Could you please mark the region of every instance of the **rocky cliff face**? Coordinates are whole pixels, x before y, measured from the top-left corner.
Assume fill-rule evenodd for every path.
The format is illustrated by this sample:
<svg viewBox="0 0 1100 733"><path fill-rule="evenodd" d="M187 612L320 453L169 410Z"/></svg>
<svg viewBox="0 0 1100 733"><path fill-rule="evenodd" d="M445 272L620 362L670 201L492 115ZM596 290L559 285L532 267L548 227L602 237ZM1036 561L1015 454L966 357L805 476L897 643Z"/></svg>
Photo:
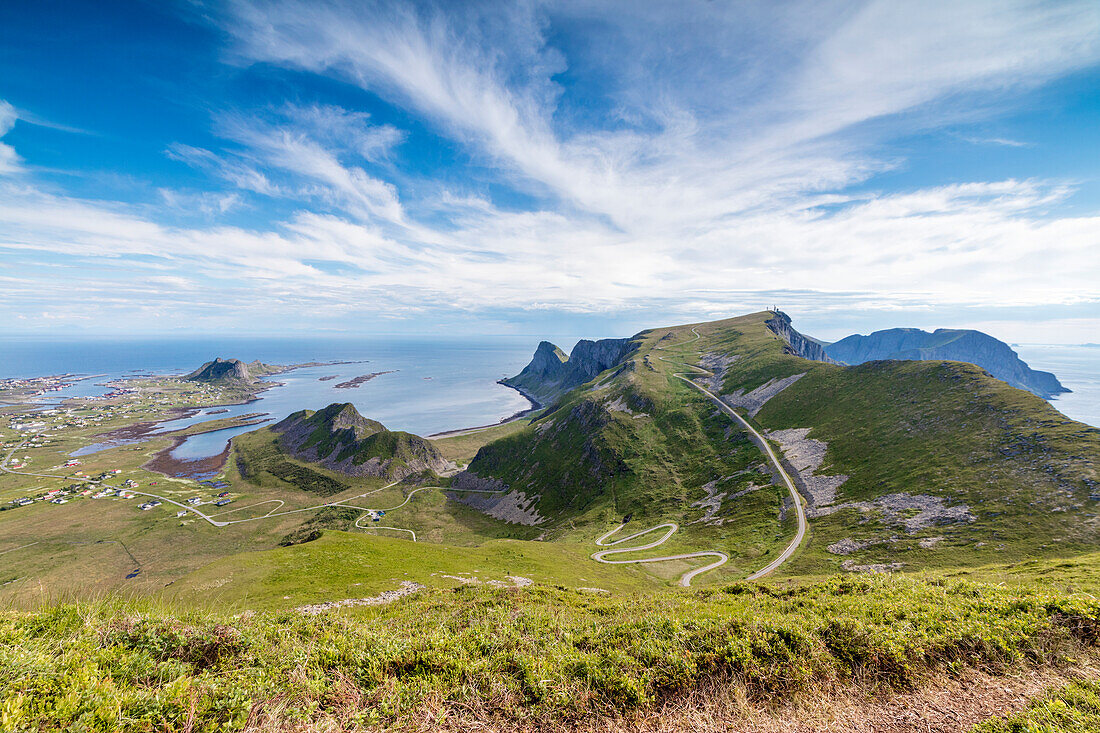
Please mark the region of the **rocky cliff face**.
<svg viewBox="0 0 1100 733"><path fill-rule="evenodd" d="M427 471L441 473L455 467L440 455L430 441L410 433L387 430L381 423L365 418L349 403L335 403L319 411L302 410L289 416L270 428L281 435L279 446L296 458L318 463L325 467L348 475L381 477L396 480Z"/></svg>
<svg viewBox="0 0 1100 733"><path fill-rule="evenodd" d="M246 363L236 359L226 359L216 358L215 360L205 363L198 369L184 377L185 381L247 385L253 383L259 376L279 371L278 367L267 365L257 361Z"/></svg>
<svg viewBox="0 0 1100 733"><path fill-rule="evenodd" d="M968 362L981 367L995 377L1017 388L1026 390L1045 398L1069 391L1061 385L1054 374L1031 369L1008 345L982 332L973 330L938 329L932 333L912 328L900 328L875 332L867 336L852 335L826 347L826 352L839 361L853 365L876 360L946 360Z"/></svg>
<svg viewBox="0 0 1100 733"><path fill-rule="evenodd" d="M557 347L546 340L540 343L531 361L519 375L502 380L501 383L516 389L541 405L547 405L562 394L590 380L602 372L622 362L625 357L637 348L633 338L582 340L577 343L568 357Z"/></svg>
<svg viewBox="0 0 1100 733"><path fill-rule="evenodd" d="M765 322L768 329L787 342L790 353L810 360L831 363L837 363L820 344L807 338L792 327L790 316L780 311L775 311L775 316Z"/></svg>

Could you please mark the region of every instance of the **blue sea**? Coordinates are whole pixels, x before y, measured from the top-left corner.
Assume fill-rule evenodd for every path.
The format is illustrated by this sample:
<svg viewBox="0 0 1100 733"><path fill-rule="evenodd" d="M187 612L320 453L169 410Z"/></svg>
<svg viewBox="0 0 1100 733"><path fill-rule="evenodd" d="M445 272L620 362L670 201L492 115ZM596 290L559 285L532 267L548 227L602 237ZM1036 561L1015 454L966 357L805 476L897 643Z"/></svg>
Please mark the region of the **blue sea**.
<svg viewBox="0 0 1100 733"><path fill-rule="evenodd" d="M302 408L319 409L333 402L352 402L362 414L391 428L424 435L467 427L494 423L530 406L519 393L496 383L498 379L518 373L529 360L538 341L531 337L427 340L407 338L345 339L267 339L245 338L98 341L86 340L32 340L7 337L0 344L0 377L25 377L68 373L95 375L43 400L42 405L54 404L65 397L103 395L108 380L140 374L184 374L216 356L276 364L345 361L357 362L304 368L268 378L275 385L250 404L228 406L225 413L208 410L192 417L161 424L159 431L176 429L204 420L258 412L275 421ZM1051 404L1071 418L1100 427L1100 348L1061 345L1021 344L1013 347L1031 367L1053 372L1071 392L1055 398ZM251 429L245 426L191 437L172 452L177 458L192 459L219 454L232 436ZM394 370L352 389L337 389L334 385L359 375Z"/></svg>
<svg viewBox="0 0 1100 733"><path fill-rule="evenodd" d="M531 406L518 392L496 383L498 379L518 373L530 359L538 340L531 338L503 337L477 340L363 339L359 340L221 339L96 341L41 341L5 339L0 351L0 377L26 377L69 373L95 375L43 400L44 405L54 404L67 397L101 395L110 389L104 384L112 379L143 374L184 374L217 356L282 365L313 362L357 362L303 368L266 378L275 385L251 403L210 409L192 417L163 423L157 431L177 429L196 422L248 413L265 413L275 421L303 408L319 409L333 402L352 402L363 415L384 423L388 428L426 435L447 430L491 424ZM256 428L244 427L190 437L172 453L183 460L219 454L232 436ZM363 374L391 371L351 389L337 389L334 385ZM97 444L84 452L106 447Z"/></svg>
<svg viewBox="0 0 1100 733"><path fill-rule="evenodd" d="M1051 401L1055 408L1071 418L1090 425L1100 427L1100 346L1032 344L1014 344L1013 348L1031 368L1055 373L1063 386L1073 391L1057 397Z"/></svg>

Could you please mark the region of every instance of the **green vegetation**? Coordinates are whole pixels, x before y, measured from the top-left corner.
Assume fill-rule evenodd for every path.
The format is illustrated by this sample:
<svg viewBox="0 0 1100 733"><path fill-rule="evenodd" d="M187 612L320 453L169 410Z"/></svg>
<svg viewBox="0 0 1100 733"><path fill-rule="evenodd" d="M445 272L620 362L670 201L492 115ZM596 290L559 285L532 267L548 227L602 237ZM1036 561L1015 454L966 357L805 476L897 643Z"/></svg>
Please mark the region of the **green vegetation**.
<svg viewBox="0 0 1100 733"><path fill-rule="evenodd" d="M698 579L697 584L741 578L766 563L766 558L781 550L794 532L793 512L784 511L785 490L773 484L760 451L701 395L667 373L645 365L654 354L674 355L672 351L653 351L662 334L648 331L635 341L641 346L623 366L616 366L565 396L528 426L481 447L468 470L538 496L537 510L546 520L547 536L559 541L589 542L628 515L640 530L659 521L676 521L682 529L661 549L660 554L714 548L729 553L732 562ZM689 566L672 563L649 569L662 576ZM716 513L701 503L718 494Z"/></svg>
<svg viewBox="0 0 1100 733"><path fill-rule="evenodd" d="M685 547L721 549L741 556L715 576L750 569L789 535L790 527L777 524L783 491L741 492L760 478L747 471L761 454L706 400L672 376L679 370L704 380L704 373L687 365L705 363L718 374L709 380L711 389L734 400L775 380L803 376L767 399L752 420L761 432L803 429L824 453L814 476L840 476L835 501L811 512L811 532L801 552L781 573L821 575L852 567L937 568L1087 552L1100 540L1100 430L1067 419L1040 398L996 380L977 367L957 362L872 362L850 368L799 358L785 340L767 327L774 314L766 312L723 321L642 332L629 359L569 393L530 426L483 446L470 464L469 470L539 497L539 510L555 538L591 537L621 515L678 521L683 529L676 537ZM719 492L716 527L698 527L704 508L699 502ZM850 545L839 554L828 547L844 540ZM922 514L928 504L944 508ZM889 512L878 502L895 503Z"/></svg>
<svg viewBox="0 0 1100 733"><path fill-rule="evenodd" d="M1100 680L1084 680L1073 682L1030 704L1026 710L1018 714L987 721L974 727L971 733L1090 733L1100 729Z"/></svg>
<svg viewBox="0 0 1100 733"><path fill-rule="evenodd" d="M377 475L400 479L412 474L444 471L448 467L431 442L417 435L400 431L389 431L379 422L362 417L351 403L334 403L319 411L305 410L294 413L270 429L281 436L277 444L280 449L298 457L319 462L342 473Z"/></svg>
<svg viewBox="0 0 1100 733"><path fill-rule="evenodd" d="M539 584L595 588L618 593L653 590L665 584L641 570L597 564L587 560L591 547L560 543L529 542L510 539L483 540L476 546L462 548L422 541L413 542L392 531L378 530L378 536L327 530L318 539L286 547L230 556L210 563L174 583L166 595L183 606L215 604L220 608L277 610L327 601L366 596L395 588L399 581L407 579L435 588L449 588L460 584L459 577L474 577L482 581L508 582L510 576L526 577ZM339 526L352 516L331 509L331 525Z"/></svg>
<svg viewBox="0 0 1100 733"><path fill-rule="evenodd" d="M909 689L932 677L972 669L1005 670L1069 659L1097 641L1100 602L1014 591L970 582L881 577L831 580L789 588L737 584L685 594L607 598L549 587L514 590L467 586L450 591L425 591L387 607L358 608L341 616L310 617L292 613L181 613L144 604L102 603L57 606L33 613L0 615L0 714L5 730L140 731L189 727L193 731L237 729L245 724L387 725L414 720L511 721L553 724L622 717L714 685L740 688L751 701L837 683Z"/></svg>
<svg viewBox="0 0 1100 733"><path fill-rule="evenodd" d="M279 542L279 546L283 547L310 542L320 539L325 529L348 530L353 530L355 521L363 515L362 510L339 506L327 506L310 513L308 519L300 526L288 534Z"/></svg>
<svg viewBox="0 0 1100 733"><path fill-rule="evenodd" d="M193 481L163 478L141 467L172 438L160 436L94 453L80 467L91 474L117 468L141 490L177 500L200 499L220 528L168 506L142 513L136 499L75 499L62 507L39 502L0 513L0 595L12 610L0 614L0 730L123 730L268 728L406 726L416 719L458 729L482 723L541 726L606 722L650 714L668 701L715 692L756 703L805 691L909 689L975 668L994 673L1090 658L1100 635L1100 522L1100 431L1066 419L1041 400L957 362L873 362L850 368L798 358L761 315L647 331L633 339L625 359L565 394L539 416L433 441L388 430L345 405L298 413L277 426L236 437L224 473L232 504L211 507L214 492ZM27 453L36 476L4 476L3 501L68 482L58 458L97 434L241 393L225 385L152 379L126 400L69 409ZM737 583L784 548L796 529L788 497L747 435L676 373L690 373L732 402L784 455L792 473L816 450L815 476L843 476L832 505L811 506L810 531L798 555L766 584ZM625 566L595 564L593 540L629 517L623 536L671 520L680 528L653 556L720 549L731 562L696 578L689 592L671 588L698 559ZM1097 687L1084 681L1059 689L1018 715L986 723L982 733L1095 729ZM449 460L522 493L541 519L534 526L510 524L452 500ZM406 580L426 587L386 607L349 606L312 618L293 609L393 592ZM63 603L128 590L126 603ZM752 403L770 379L800 378ZM896 576L865 576L859 570L901 568ZM800 448L781 430L808 434Z"/></svg>
<svg viewBox="0 0 1100 733"><path fill-rule="evenodd" d="M258 487L270 486L273 479L306 492L323 497L333 496L349 489L349 484L336 479L330 474L288 459L278 446L276 438L267 430L260 430L233 440L235 463L240 477Z"/></svg>
<svg viewBox="0 0 1100 733"><path fill-rule="evenodd" d="M839 489L836 505L903 493L941 497L948 506L966 505L974 518L973 522L933 524L919 531L907 531L897 524L854 508L815 518L813 545L788 572L833 572L841 560L826 553L824 547L848 536L860 540L886 540L854 556L862 563L903 561L907 567L935 567L1069 554L1091 550L1100 538L1094 521L1098 508L1096 491L1100 484L1100 430L1069 420L1040 398L992 378L973 365L954 362L870 362L850 369L816 364L806 376L767 403L755 419L770 430L810 427L810 437L827 442L828 450L820 473L850 477ZM940 537L933 549L922 548L918 542L925 537Z"/></svg>

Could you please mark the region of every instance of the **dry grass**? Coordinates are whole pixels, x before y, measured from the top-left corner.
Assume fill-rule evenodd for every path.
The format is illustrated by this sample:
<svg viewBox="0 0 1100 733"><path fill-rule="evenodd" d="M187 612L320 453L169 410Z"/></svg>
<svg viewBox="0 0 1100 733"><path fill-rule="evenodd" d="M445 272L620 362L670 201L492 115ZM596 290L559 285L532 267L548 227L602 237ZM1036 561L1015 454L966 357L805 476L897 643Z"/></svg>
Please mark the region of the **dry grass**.
<svg viewBox="0 0 1100 733"><path fill-rule="evenodd" d="M546 733L562 731L577 733L712 733L735 731L739 733L958 733L994 717L1019 712L1047 690L1077 680L1100 680L1100 660L1091 658L1067 667L1033 667L1002 676L973 670L957 678L941 677L913 692L897 693L858 685L840 685L802 692L792 698L751 702L744 685L712 683L652 710L627 716L609 715L578 721L552 717L520 721L498 717L492 705L426 704L391 730L449 733L482 731L486 733ZM286 701L279 697L255 707L245 733L334 733L369 730L349 722L354 711L367 701L350 680L344 679L332 689L333 700L341 700L349 713L307 723L293 722L282 716Z"/></svg>

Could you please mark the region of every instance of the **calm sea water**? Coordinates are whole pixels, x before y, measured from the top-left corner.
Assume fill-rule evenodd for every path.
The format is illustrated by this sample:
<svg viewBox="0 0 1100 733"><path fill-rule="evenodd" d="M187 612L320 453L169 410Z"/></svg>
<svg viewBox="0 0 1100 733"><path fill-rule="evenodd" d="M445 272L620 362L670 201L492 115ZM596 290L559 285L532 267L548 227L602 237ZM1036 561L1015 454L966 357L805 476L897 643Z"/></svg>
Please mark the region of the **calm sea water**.
<svg viewBox="0 0 1100 733"><path fill-rule="evenodd" d="M0 376L35 376L66 373L101 375L50 395L50 404L70 396L93 396L106 392L105 381L138 373L177 374L189 372L215 356L276 364L339 361L359 362L303 368L268 378L279 385L264 392L256 402L226 407L227 413L208 414L164 423L159 430L172 430L209 419L261 412L276 420L303 408L318 409L334 402L351 402L363 414L391 428L426 435L450 429L493 423L530 406L521 394L495 383L498 379L518 373L528 361L538 340L524 337L482 340L426 341L405 339L335 340L219 339L100 342L6 341L0 354ZM229 438L253 428L230 429L191 437L172 453L181 458L198 458L220 453ZM334 385L359 375L394 370L352 389L337 389ZM323 381L319 378L334 375L338 378Z"/></svg>
<svg viewBox="0 0 1100 733"><path fill-rule="evenodd" d="M1059 396L1050 402L1065 415L1090 425L1100 427L1100 347L1032 344L1019 344L1012 347L1031 368L1053 372L1064 386L1073 391Z"/></svg>
<svg viewBox="0 0 1100 733"><path fill-rule="evenodd" d="M211 419L261 411L274 421L302 408L319 409L333 402L352 402L361 413L394 429L425 435L451 429L493 423L529 406L526 400L514 391L495 383L497 379L518 373L528 361L538 340L524 336L474 340L362 339L358 340L220 339L100 341L54 341L6 339L0 343L0 377L77 373L96 375L50 397L49 404L71 396L103 395L106 380L140 373L177 374L188 372L217 355L282 365L318 361L356 361L360 363L310 367L271 377L269 381L281 383L250 404L230 406L226 413L203 413L190 418L163 423L161 432ZM1071 392L1052 400L1055 407L1071 418L1100 427L1100 348L1058 345L1024 344L1013 347L1033 368L1053 371ZM197 458L218 454L232 436L248 430L247 426L191 437L173 452L179 458ZM393 370L354 389L336 389L335 384L362 374ZM333 375L338 378L320 382L320 377Z"/></svg>

